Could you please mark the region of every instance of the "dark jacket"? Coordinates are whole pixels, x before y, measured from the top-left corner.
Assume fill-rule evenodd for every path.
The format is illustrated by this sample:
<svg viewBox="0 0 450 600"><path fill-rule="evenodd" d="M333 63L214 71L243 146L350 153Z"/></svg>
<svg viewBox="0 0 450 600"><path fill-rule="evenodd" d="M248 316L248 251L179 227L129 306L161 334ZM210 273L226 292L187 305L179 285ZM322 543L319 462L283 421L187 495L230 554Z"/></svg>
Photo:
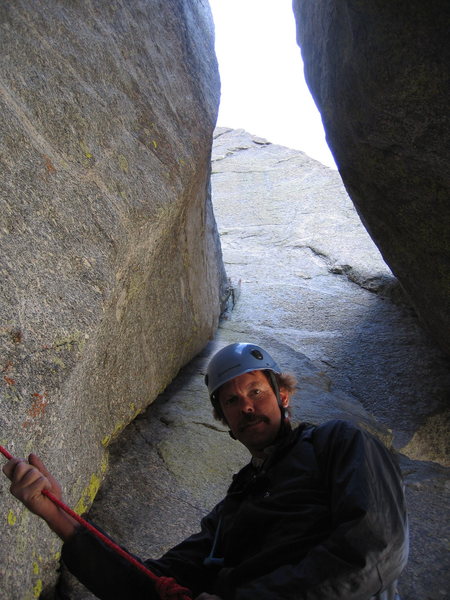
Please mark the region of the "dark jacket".
<svg viewBox="0 0 450 600"><path fill-rule="evenodd" d="M372 436L344 421L334 421L318 427L304 424L284 436L261 469L257 469L250 463L235 476L226 497L202 521L201 531L172 549L157 561L147 561L148 566L157 573L173 576L181 584L191 589L194 597L204 590L228 600L368 600L397 578L406 562L408 548L407 521L400 472L387 449ZM150 598L149 587L143 576L116 559L102 544L82 532L63 547L63 558L71 571L101 598ZM204 561L210 554L215 541L213 565L205 566ZM98 567L93 573L86 572L86 564L90 561ZM121 595L120 585L128 594Z"/></svg>

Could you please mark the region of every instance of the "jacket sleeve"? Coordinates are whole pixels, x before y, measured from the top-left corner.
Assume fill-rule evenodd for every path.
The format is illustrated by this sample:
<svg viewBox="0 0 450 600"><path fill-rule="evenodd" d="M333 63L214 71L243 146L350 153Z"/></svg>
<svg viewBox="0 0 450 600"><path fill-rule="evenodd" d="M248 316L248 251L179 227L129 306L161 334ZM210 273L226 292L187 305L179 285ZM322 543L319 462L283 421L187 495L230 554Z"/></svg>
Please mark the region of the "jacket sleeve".
<svg viewBox="0 0 450 600"><path fill-rule="evenodd" d="M222 590L224 598L236 600L271 600L275 598L287 600L367 600L386 587L397 578L406 563L408 548L407 521L403 490L399 469L384 446L373 437L345 422L335 421L317 428L314 437L315 453L329 493L331 512L331 532L328 538L311 550L299 564L284 565L269 573L234 590Z"/></svg>
<svg viewBox="0 0 450 600"><path fill-rule="evenodd" d="M62 559L71 573L101 600L113 600L117 598L133 598L133 600L159 600L153 581L133 565L88 531L81 527L73 538L64 544L62 550ZM201 521L201 532L191 536L168 552L161 559L142 561L152 572L159 576L173 577L179 584L192 590L193 597L204 591L208 591L209 580L214 574L203 566L203 560L209 553L217 524L219 505Z"/></svg>
<svg viewBox="0 0 450 600"><path fill-rule="evenodd" d="M217 575L217 569L213 567L205 567L203 561L210 554L219 522L221 509L223 501L201 520L201 531L189 537L173 548L156 561L145 561L150 569L153 565L165 574L174 577L178 583L190 589L194 598L202 592L211 592L214 586L214 582Z"/></svg>
<svg viewBox="0 0 450 600"><path fill-rule="evenodd" d="M62 560L71 573L97 597L101 600L112 600L116 598L124 598L131 597L135 600L159 600L153 581L136 567L87 530L80 527L76 534L62 546Z"/></svg>

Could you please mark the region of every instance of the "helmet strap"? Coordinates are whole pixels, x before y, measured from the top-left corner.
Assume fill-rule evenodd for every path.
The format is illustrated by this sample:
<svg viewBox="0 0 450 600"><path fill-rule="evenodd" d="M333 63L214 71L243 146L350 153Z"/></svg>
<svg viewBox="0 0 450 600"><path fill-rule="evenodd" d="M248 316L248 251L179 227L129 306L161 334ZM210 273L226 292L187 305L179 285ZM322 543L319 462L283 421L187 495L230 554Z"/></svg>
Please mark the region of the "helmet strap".
<svg viewBox="0 0 450 600"><path fill-rule="evenodd" d="M283 418L287 418L287 410L282 404L280 393L279 386L274 373L273 371L269 370L268 373L272 387L276 396L277 402L281 412Z"/></svg>

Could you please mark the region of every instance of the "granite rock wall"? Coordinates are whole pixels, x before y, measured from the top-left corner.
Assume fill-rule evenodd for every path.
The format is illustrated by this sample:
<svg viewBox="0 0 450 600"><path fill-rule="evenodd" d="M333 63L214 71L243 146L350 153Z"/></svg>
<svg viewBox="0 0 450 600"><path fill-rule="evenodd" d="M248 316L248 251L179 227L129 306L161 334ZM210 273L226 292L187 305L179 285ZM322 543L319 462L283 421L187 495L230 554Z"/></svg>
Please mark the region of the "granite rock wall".
<svg viewBox="0 0 450 600"><path fill-rule="evenodd" d="M107 467L107 447L111 439L158 395L179 371L212 337L217 326L225 278L209 190L211 144L219 98L219 79L213 44L213 27L209 7L204 1L170 0L74 2L21 0L1 2L0 11L0 52L3 60L0 87L1 206L0 211L0 443L16 456L39 453L62 483L67 503L82 513L91 505ZM0 551L0 599L37 597L52 581L59 550L57 539L11 497L5 479L0 486L2 545Z"/></svg>
<svg viewBox="0 0 450 600"><path fill-rule="evenodd" d="M421 319L444 350L450 354L450 223L448 150L450 146L450 116L448 99L450 95L450 39L448 33L450 22L450 4L445 0L390 2L367 0L294 0L293 5L297 23L298 40L304 61L306 79L321 114L329 144L345 186L366 228L392 270L403 286Z"/></svg>

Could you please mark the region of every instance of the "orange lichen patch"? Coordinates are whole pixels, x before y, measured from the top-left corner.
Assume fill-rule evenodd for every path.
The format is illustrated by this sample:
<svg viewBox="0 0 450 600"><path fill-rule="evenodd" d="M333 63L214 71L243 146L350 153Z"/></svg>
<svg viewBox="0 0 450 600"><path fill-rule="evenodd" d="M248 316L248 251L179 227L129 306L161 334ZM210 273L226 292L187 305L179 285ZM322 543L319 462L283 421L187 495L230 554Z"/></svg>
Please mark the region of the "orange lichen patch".
<svg viewBox="0 0 450 600"><path fill-rule="evenodd" d="M33 400L32 405L27 414L31 417L35 418L36 417L42 416L49 401L46 397L46 394L32 393Z"/></svg>
<svg viewBox="0 0 450 600"><path fill-rule="evenodd" d="M15 385L16 382L15 381L13 378L7 376L3 376L4 381L9 385Z"/></svg>
<svg viewBox="0 0 450 600"><path fill-rule="evenodd" d="M50 159L47 155L44 155L44 159L45 165L47 172L48 173L52 174L56 172L56 169Z"/></svg>
<svg viewBox="0 0 450 600"><path fill-rule="evenodd" d="M32 396L33 399L31 408L27 411L28 418L35 419L39 417L43 416L46 407L49 401L46 396L46 393L41 394L39 393L33 393ZM32 425L32 421L28 419L22 423L22 428L27 428Z"/></svg>

